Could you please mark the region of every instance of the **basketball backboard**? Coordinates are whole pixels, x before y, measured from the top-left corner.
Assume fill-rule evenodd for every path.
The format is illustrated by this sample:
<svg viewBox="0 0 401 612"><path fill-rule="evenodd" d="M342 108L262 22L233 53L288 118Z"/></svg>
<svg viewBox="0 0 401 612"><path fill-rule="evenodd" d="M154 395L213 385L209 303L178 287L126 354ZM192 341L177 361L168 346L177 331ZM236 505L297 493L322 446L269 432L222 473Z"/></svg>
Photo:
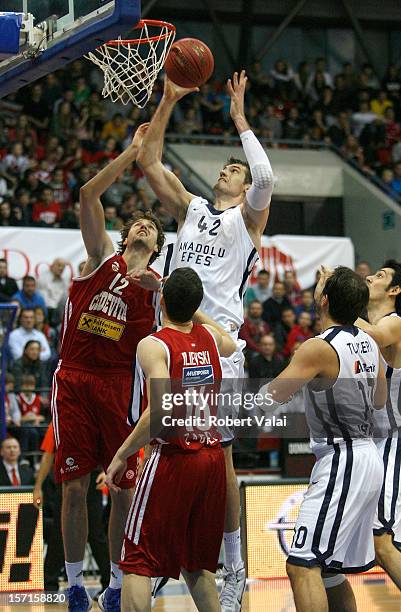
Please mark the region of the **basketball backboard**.
<svg viewBox="0 0 401 612"><path fill-rule="evenodd" d="M61 68L107 41L119 37L132 28L140 20L140 0L0 0L1 12L23 13L25 28L21 29L19 53L15 54L0 54L0 98L51 72ZM36 27L34 43L32 38L28 41L26 16L30 14L34 17L33 23Z"/></svg>

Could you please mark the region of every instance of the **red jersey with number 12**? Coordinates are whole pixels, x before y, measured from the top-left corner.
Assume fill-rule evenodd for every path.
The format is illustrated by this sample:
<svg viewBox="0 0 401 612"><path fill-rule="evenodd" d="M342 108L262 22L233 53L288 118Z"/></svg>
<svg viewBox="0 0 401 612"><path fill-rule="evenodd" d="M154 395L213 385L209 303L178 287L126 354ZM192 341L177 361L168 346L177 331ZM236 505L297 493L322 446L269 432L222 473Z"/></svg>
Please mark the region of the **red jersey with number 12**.
<svg viewBox="0 0 401 612"><path fill-rule="evenodd" d="M162 345L166 351L171 383L171 393L184 398L183 403L174 404L172 418L191 420L174 427L168 425L161 434L162 437L167 432L163 439L157 438L154 442L167 444L189 451L195 451L205 446L219 446L221 438L215 425L210 423L209 416L217 416L217 397L220 387L222 375L219 352L213 335L202 325L194 324L190 333L186 333L167 327L155 333L151 337ZM137 359L136 366L136 375L134 387L134 401L132 406L133 410L137 409L136 415L132 415L132 423L136 422L140 415L140 409L144 410L147 406L147 396L145 376ZM204 424L200 426L192 419L194 417L205 419ZM138 401L142 400L142 407L135 403L135 395ZM190 397L189 402L185 397ZM186 396L186 390L190 395Z"/></svg>
<svg viewBox="0 0 401 612"><path fill-rule="evenodd" d="M61 336L61 347L60 356L62 365L90 371L104 369L108 371L132 373L132 368L138 342L152 331L155 315L155 293L141 288L126 279L127 265L122 256L114 254L105 259L97 269L87 276L74 279L65 308Z"/></svg>

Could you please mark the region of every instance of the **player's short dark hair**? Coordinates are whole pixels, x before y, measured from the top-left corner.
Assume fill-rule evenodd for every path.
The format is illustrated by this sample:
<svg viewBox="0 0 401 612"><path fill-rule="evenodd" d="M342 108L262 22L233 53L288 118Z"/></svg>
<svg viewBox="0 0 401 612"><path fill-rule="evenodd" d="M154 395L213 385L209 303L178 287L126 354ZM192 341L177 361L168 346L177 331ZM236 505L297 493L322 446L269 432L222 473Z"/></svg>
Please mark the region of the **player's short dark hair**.
<svg viewBox="0 0 401 612"><path fill-rule="evenodd" d="M247 184L251 184L252 182L252 178L250 169L249 164L245 161L237 158L231 157L227 160L227 161L225 165L226 166L234 164L240 165L244 168L245 172L245 183Z"/></svg>
<svg viewBox="0 0 401 612"><path fill-rule="evenodd" d="M269 275L270 277L270 271L265 269L262 269L258 271L257 276L265 275Z"/></svg>
<svg viewBox="0 0 401 612"><path fill-rule="evenodd" d="M387 289L390 289L391 287L400 286L401 288L401 263L393 259L390 259L384 262L383 268L388 268L392 269L394 273L391 281ZM395 304L396 312L401 315L401 293L396 296Z"/></svg>
<svg viewBox="0 0 401 612"><path fill-rule="evenodd" d="M183 323L190 321L192 317L201 304L203 297L203 288L202 283L197 273L189 267L175 269L164 283L163 290L163 296L168 317L174 322Z"/></svg>
<svg viewBox="0 0 401 612"><path fill-rule="evenodd" d="M36 281L35 277L34 277L30 275L27 275L23 277L22 281L23 285L26 281L34 281L36 285ZM33 308L32 309L33 311Z"/></svg>
<svg viewBox="0 0 401 612"><path fill-rule="evenodd" d="M122 255L126 249L125 241L133 224L142 219L146 219L151 221L155 224L158 233L157 242L158 251L153 253L150 259L149 264L153 263L158 256L159 256L165 241L165 237L160 220L150 211L136 211L124 225L120 232L120 240L118 243L118 254Z"/></svg>
<svg viewBox="0 0 401 612"><path fill-rule="evenodd" d="M368 304L369 298L369 291L366 281L351 269L343 266L338 266L327 280L322 293L328 297L329 305L329 312L331 319L337 323L344 325L352 325L361 314Z"/></svg>

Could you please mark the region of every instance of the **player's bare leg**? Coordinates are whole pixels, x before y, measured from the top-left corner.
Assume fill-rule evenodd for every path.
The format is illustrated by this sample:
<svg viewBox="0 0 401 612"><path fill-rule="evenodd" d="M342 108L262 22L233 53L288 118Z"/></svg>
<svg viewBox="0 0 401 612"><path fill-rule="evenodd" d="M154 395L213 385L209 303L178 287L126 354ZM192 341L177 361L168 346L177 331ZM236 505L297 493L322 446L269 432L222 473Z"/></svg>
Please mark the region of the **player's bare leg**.
<svg viewBox="0 0 401 612"><path fill-rule="evenodd" d="M110 582L108 587L100 596L98 602L100 609L109 612L120 611L120 604L122 592L122 587L123 573L119 566L126 522L133 494L133 489L124 489L117 493L110 490L111 498L111 510L109 520L109 527L108 531L110 558Z"/></svg>
<svg viewBox="0 0 401 612"><path fill-rule="evenodd" d="M68 596L69 610L89 610L91 607L91 600L83 586L83 567L85 551L88 535L88 523L86 498L90 479L90 473L79 478L69 481L63 482L62 508L62 529L65 557L65 561L68 583Z"/></svg>
<svg viewBox="0 0 401 612"><path fill-rule="evenodd" d="M124 535L125 526L127 518L133 495L133 489L124 489L117 493L112 491L111 492L111 509L109 521L109 528L108 533L109 539L110 557L112 562L118 564L121 558L121 551Z"/></svg>
<svg viewBox="0 0 401 612"><path fill-rule="evenodd" d="M357 612L357 607L354 593L349 582L344 575L334 575L326 574L323 581L325 586L329 607L329 612ZM330 582L339 583L331 585Z"/></svg>
<svg viewBox="0 0 401 612"><path fill-rule="evenodd" d="M292 589L297 612L329 612L328 601L321 574L321 567L306 568L288 563L286 565L287 573L290 579Z"/></svg>
<svg viewBox="0 0 401 612"><path fill-rule="evenodd" d="M215 575L209 571L203 570L197 572L189 573L181 567L181 571L196 606L199 612L218 612L221 610L215 581Z"/></svg>
<svg viewBox="0 0 401 612"><path fill-rule="evenodd" d="M124 573L122 585L121 606L121 612L151 612L151 580L149 577Z"/></svg>
<svg viewBox="0 0 401 612"><path fill-rule="evenodd" d="M245 569L241 554L240 523L240 497L238 483L233 463L232 450L232 444L223 448L224 452L226 468L226 481L227 485L225 522L223 539L225 552L225 557L223 579L224 580L220 597L221 608L223 612L238 612L241 608L241 602L246 583Z"/></svg>
<svg viewBox="0 0 401 612"><path fill-rule="evenodd" d="M376 559L377 562L388 574L397 587L401 590L401 553L394 545L392 541L392 534L381 534L383 535L374 536Z"/></svg>

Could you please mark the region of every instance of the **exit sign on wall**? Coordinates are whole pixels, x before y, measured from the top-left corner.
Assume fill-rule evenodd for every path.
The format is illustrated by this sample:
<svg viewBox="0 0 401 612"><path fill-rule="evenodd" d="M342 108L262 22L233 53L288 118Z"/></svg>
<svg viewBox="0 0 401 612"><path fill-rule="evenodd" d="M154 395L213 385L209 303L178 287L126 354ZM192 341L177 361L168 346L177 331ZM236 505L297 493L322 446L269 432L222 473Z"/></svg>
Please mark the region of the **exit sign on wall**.
<svg viewBox="0 0 401 612"><path fill-rule="evenodd" d="M395 212L393 211L387 210L389 211L385 211L382 215L382 226L383 230L387 230L394 229L395 227Z"/></svg>

